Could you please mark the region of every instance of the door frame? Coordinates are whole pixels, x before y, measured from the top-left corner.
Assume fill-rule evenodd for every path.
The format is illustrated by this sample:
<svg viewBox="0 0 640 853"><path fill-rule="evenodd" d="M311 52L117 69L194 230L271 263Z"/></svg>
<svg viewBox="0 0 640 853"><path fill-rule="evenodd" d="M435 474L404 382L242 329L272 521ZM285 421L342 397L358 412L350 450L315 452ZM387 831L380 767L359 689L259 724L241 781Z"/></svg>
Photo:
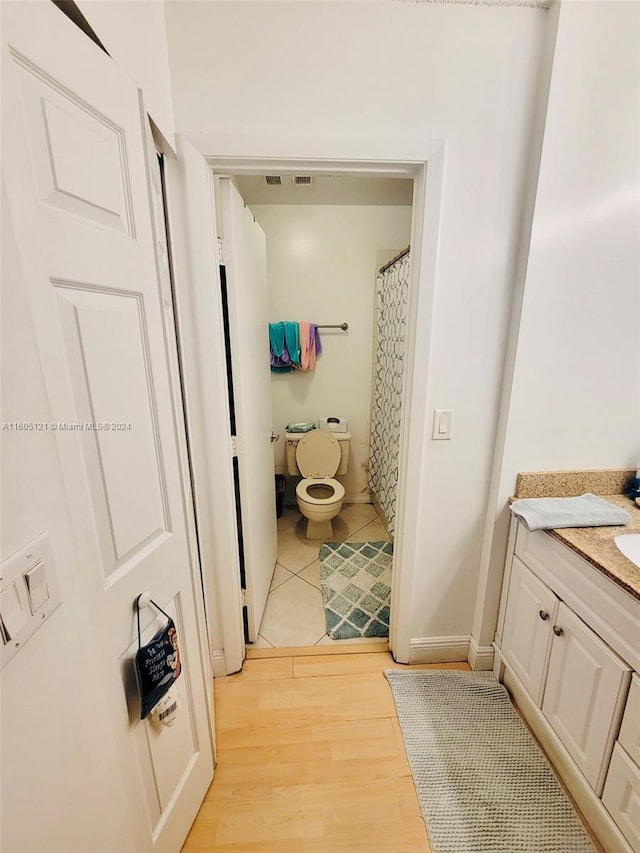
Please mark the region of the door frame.
<svg viewBox="0 0 640 853"><path fill-rule="evenodd" d="M263 174L273 171L310 174L333 173L365 177L405 177L414 179L411 237L408 340L399 464L399 484L391 602L390 648L396 661L409 663L414 583L421 561L418 549L425 447L431 347L422 343L432 338L445 155L445 141L423 139L403 140L379 138L315 139L189 134L178 136L178 157L168 170L170 227L176 241L178 325L185 366L185 404L190 445L197 470L193 483L203 567L212 601L207 602L208 611L217 604L220 630L211 633L211 651L214 674L221 675L240 670L244 657L244 647L231 448L220 291L218 234L219 200L215 198L214 175ZM419 347L421 369L415 369Z"/></svg>

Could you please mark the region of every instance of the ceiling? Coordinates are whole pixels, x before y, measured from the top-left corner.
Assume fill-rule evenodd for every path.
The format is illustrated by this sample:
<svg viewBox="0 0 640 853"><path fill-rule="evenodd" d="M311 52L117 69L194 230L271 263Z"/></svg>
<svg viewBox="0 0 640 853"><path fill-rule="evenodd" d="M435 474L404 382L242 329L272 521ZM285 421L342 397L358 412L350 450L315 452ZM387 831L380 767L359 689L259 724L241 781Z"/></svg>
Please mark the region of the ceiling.
<svg viewBox="0 0 640 853"><path fill-rule="evenodd" d="M245 202L249 205L272 204L356 205L412 205L413 180L409 178L378 178L337 175L314 175L311 185L297 185L292 182L292 173L269 173L281 175L282 185L267 185L264 175L249 175L235 176L234 180Z"/></svg>

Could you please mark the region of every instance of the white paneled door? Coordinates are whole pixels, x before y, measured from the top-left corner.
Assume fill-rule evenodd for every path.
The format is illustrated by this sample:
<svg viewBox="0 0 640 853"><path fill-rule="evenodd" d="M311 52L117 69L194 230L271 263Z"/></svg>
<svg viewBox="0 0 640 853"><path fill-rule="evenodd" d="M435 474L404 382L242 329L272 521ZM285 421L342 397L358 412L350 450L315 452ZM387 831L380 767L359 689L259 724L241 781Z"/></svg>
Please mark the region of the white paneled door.
<svg viewBox="0 0 640 853"><path fill-rule="evenodd" d="M239 479L249 641L256 641L274 569L277 553L277 541L274 475L274 456L272 446L272 414L269 357L267 268L265 235L229 178L221 178L220 183L222 226L224 234L224 257L228 298Z"/></svg>
<svg viewBox="0 0 640 853"><path fill-rule="evenodd" d="M213 770L210 718L207 706L208 663L202 653L202 601L188 535L189 495L180 459L185 437L171 377L175 358L171 313L159 281L145 157L143 115L137 90L116 65L51 3L3 3L3 152L7 193L29 291L32 318L53 418L66 484L68 507L84 569L83 582L99 648L96 664L112 722L112 731L96 733L112 742L118 754L138 851L179 849L210 782ZM138 645L133 600L145 590L177 623L183 668L176 685L181 707L174 727L159 729L148 721L141 722L131 659ZM145 638L162 624L151 607L141 613Z"/></svg>

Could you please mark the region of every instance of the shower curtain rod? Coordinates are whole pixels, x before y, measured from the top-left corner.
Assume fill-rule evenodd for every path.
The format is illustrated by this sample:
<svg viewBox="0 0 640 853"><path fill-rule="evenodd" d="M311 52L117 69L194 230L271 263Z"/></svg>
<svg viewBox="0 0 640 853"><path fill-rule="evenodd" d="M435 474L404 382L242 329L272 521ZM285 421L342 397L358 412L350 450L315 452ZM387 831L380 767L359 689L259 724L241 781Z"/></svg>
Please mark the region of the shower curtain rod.
<svg viewBox="0 0 640 853"><path fill-rule="evenodd" d="M409 254L410 250L410 244L409 246L379 269L379 274L383 274L387 270L390 268L397 262Z"/></svg>
<svg viewBox="0 0 640 853"><path fill-rule="evenodd" d="M348 323L345 322L341 324L317 324L317 328L324 329L340 329L344 331L348 330Z"/></svg>

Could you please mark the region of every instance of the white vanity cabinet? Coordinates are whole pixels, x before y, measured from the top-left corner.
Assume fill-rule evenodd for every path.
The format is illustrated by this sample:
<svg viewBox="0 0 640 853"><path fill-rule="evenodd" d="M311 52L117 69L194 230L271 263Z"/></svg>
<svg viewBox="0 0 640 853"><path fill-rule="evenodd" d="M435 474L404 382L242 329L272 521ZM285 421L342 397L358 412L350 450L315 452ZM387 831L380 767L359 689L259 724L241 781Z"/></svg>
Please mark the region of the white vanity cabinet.
<svg viewBox="0 0 640 853"><path fill-rule="evenodd" d="M496 674L501 677L577 802L607 850L640 853L640 773L637 762L640 755L640 678L636 675L630 692L632 670L640 670L640 602L589 563L544 531L531 532L513 520L496 642Z"/></svg>
<svg viewBox="0 0 640 853"><path fill-rule="evenodd" d="M518 558L514 557L506 609L502 648L503 654L537 706L542 708L542 712L597 794L601 793L611 752L622 714L622 709L628 686L630 668L543 583Z"/></svg>
<svg viewBox="0 0 640 853"><path fill-rule="evenodd" d="M621 729L612 756L602 798L604 805L624 834L634 853L640 853L640 678L634 674Z"/></svg>

